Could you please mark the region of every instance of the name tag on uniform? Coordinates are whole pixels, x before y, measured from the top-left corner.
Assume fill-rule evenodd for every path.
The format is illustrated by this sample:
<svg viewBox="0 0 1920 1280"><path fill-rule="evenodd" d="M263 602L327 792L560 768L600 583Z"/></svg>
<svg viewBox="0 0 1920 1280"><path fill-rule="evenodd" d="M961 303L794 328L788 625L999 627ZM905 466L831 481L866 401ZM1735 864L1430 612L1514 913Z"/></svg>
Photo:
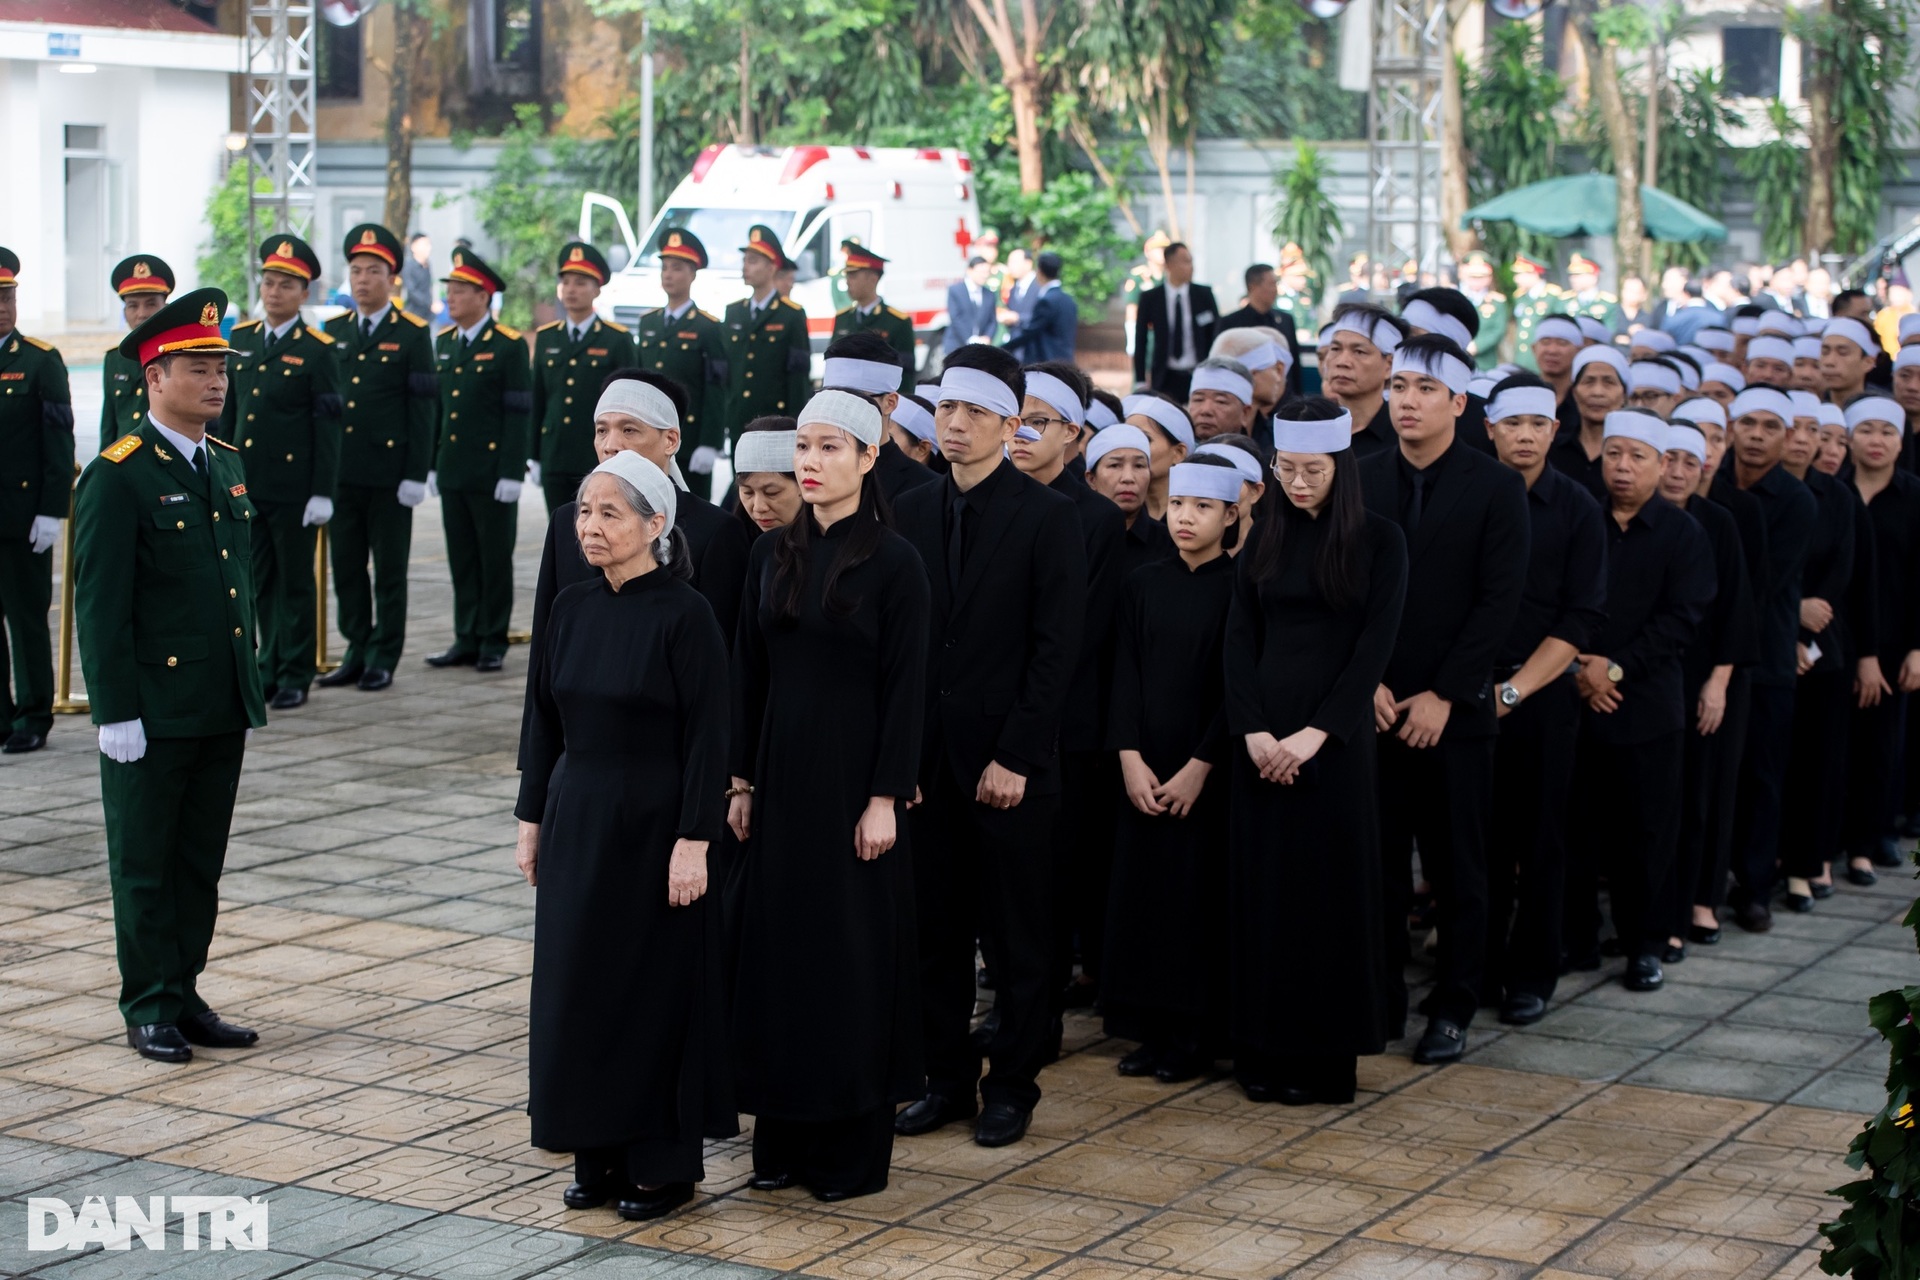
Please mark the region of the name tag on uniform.
<svg viewBox="0 0 1920 1280"><path fill-rule="evenodd" d="M401 350L401 344L397 343L382 342L378 344L377 349L381 351L391 351L396 352Z"/></svg>
<svg viewBox="0 0 1920 1280"><path fill-rule="evenodd" d="M778 324L766 324L763 328L765 332L778 332L784 330L784 323Z"/></svg>
<svg viewBox="0 0 1920 1280"><path fill-rule="evenodd" d="M481 352L475 354L473 358L477 361L489 360L493 358L494 352Z"/></svg>
<svg viewBox="0 0 1920 1280"><path fill-rule="evenodd" d="M694 331L682 331L675 336L682 340L694 340L698 338L698 333Z"/></svg>
<svg viewBox="0 0 1920 1280"><path fill-rule="evenodd" d="M297 366L304 366L304 358L291 355L282 355L280 358L283 362Z"/></svg>
<svg viewBox="0 0 1920 1280"><path fill-rule="evenodd" d="M604 357L608 355L608 349L604 348L589 348L585 353L591 357Z"/></svg>
<svg viewBox="0 0 1920 1280"><path fill-rule="evenodd" d="M24 372L18 371L9 371L11 372L0 373L0 381L4 381L23 380L26 376Z"/></svg>
<svg viewBox="0 0 1920 1280"><path fill-rule="evenodd" d="M244 496L247 491L247 486L243 483L232 486L229 490L230 496L235 497Z"/></svg>
<svg viewBox="0 0 1920 1280"><path fill-rule="evenodd" d="M114 375L115 380L123 382L129 380L129 375L124 373L119 373Z"/></svg>
<svg viewBox="0 0 1920 1280"><path fill-rule="evenodd" d="M183 504L189 501L188 495L181 493L160 495L159 499L160 505L174 505Z"/></svg>

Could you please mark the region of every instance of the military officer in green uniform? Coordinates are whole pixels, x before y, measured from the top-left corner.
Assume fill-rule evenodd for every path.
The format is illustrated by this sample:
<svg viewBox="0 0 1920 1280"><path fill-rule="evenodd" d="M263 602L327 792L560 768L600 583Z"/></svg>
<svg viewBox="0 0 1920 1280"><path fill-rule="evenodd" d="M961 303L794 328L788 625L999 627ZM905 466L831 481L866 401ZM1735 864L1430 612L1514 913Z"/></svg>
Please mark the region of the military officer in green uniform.
<svg viewBox="0 0 1920 1280"><path fill-rule="evenodd" d="M0 447L0 606L11 648L12 690L5 683L6 654L0 655L0 716L11 729L0 750L15 755L43 747L53 722L54 678L47 623L52 587L52 549L70 509L74 455L74 422L67 369L58 349L17 331L17 255L0 247Z"/></svg>
<svg viewBox="0 0 1920 1280"><path fill-rule="evenodd" d="M432 337L426 320L392 303L393 283L401 264L401 243L391 231L376 224L361 224L349 230L343 245L353 309L325 324L339 365L339 384L344 400L334 512L328 536L337 606L336 623L349 645L340 667L315 682L322 687L354 686L370 692L388 688L404 646L413 509L427 498L439 403Z"/></svg>
<svg viewBox="0 0 1920 1280"><path fill-rule="evenodd" d="M145 419L146 391L139 366L116 348L107 349L102 362L103 396L99 438L102 446L124 436ZM122 300L123 316L130 332L165 304L175 285L174 273L162 259L148 254L134 254L115 265L110 276L117 294Z"/></svg>
<svg viewBox="0 0 1920 1280"><path fill-rule="evenodd" d="M1512 324L1512 303L1495 288L1493 264L1486 253L1476 250L1468 253L1461 263L1459 274L1461 291L1476 308L1480 319L1480 327L1470 350L1478 369L1490 370L1502 361L1501 351Z"/></svg>
<svg viewBox="0 0 1920 1280"><path fill-rule="evenodd" d="M693 305L690 293L698 273L710 260L702 242L687 229L668 228L663 232L659 252L661 285L668 301L665 307L644 314L636 324L635 341L638 366L675 381L686 394L688 409L682 420L681 444L676 459L691 492L710 498L712 473L725 443L724 403L729 379L727 331L719 320Z"/></svg>
<svg viewBox="0 0 1920 1280"><path fill-rule="evenodd" d="M230 368L230 389L221 418L221 435L239 445L255 509L253 554L261 682L271 709L286 710L304 705L315 673L317 592L314 570L317 529L332 519L340 453L342 398L338 393L339 370L331 336L304 324L300 310L322 268L313 249L296 235L272 235L261 248L260 292L265 319L244 321L232 330L235 358Z"/></svg>
<svg viewBox="0 0 1920 1280"><path fill-rule="evenodd" d="M1575 254L1569 260L1567 266L1568 289L1564 300L1566 313L1576 317L1586 316L1600 321L1617 335L1624 330L1624 317L1617 295L1599 290L1600 268L1598 264L1581 254Z"/></svg>
<svg viewBox="0 0 1920 1280"><path fill-rule="evenodd" d="M513 595L512 556L530 436L531 376L527 347L520 333L493 320L490 309L493 296L506 288L503 279L471 249L455 249L452 269L444 280L451 323L435 340L441 403L441 431L432 480L437 480L454 594L455 638L450 648L425 659L433 667L471 665L483 672L502 671Z"/></svg>
<svg viewBox="0 0 1920 1280"><path fill-rule="evenodd" d="M1318 328L1314 293L1312 288L1310 268L1300 247L1290 242L1282 247L1278 274L1280 287L1277 294L1274 309L1287 315L1293 320L1296 334L1315 334Z"/></svg>
<svg viewBox="0 0 1920 1280"><path fill-rule="evenodd" d="M1511 267L1515 290L1511 304L1515 340L1514 361L1527 370L1537 372L1537 364L1531 350L1534 329L1541 318L1563 312L1561 295L1546 282L1544 265L1517 253Z"/></svg>
<svg viewBox="0 0 1920 1280"><path fill-rule="evenodd" d="M603 255L591 245L576 240L563 246L558 259L559 299L565 316L537 329L532 366L532 414L536 428L528 468L530 479L542 488L549 511L576 500L579 485L596 464L593 412L602 381L609 372L635 364L634 338L624 326L599 318L593 304L612 272Z"/></svg>
<svg viewBox="0 0 1920 1280"><path fill-rule="evenodd" d="M742 246L742 278L752 295L728 305L724 321L728 346L728 432L735 438L751 419L771 414L796 414L806 400L809 386L811 350L805 311L800 305L779 297L774 288L774 274L789 262L776 234L763 224L750 227L747 245Z"/></svg>
<svg viewBox="0 0 1920 1280"><path fill-rule="evenodd" d="M89 463L75 489L74 565L79 646L93 721L99 726L100 770L120 986L119 1003L130 1045L146 1058L174 1063L189 1061L194 1045L230 1049L255 1044L257 1033L222 1021L196 990L213 936L221 874L248 730L266 723L257 663L251 529L255 516L239 451L205 432L220 417L228 389L227 347L219 327L228 299L217 289L201 289L169 302L126 336L119 351L142 369L149 410L140 424Z"/></svg>
<svg viewBox="0 0 1920 1280"><path fill-rule="evenodd" d="M1128 354L1132 355L1138 303L1145 291L1164 282L1165 270L1165 252L1172 239L1164 230L1157 228L1143 243L1143 261L1131 267L1122 284L1125 332ZM1012 324L1003 317L1003 323Z"/></svg>
<svg viewBox="0 0 1920 1280"><path fill-rule="evenodd" d="M910 394L918 380L913 324L909 314L885 304L878 292L879 283L889 260L864 248L856 239L842 241L848 293L852 305L836 313L832 334L833 340L859 332L876 332L886 340L900 358L902 368L899 393Z"/></svg>

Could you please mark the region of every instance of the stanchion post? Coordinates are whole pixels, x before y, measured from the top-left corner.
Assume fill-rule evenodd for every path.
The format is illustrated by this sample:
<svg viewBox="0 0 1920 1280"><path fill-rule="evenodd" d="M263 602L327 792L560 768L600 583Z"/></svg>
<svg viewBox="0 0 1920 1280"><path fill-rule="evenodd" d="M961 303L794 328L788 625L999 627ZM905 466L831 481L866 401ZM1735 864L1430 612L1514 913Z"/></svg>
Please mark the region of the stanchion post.
<svg viewBox="0 0 1920 1280"><path fill-rule="evenodd" d="M74 544L74 499L70 488L68 517L64 527L61 568L61 590L58 620L58 646L55 697L52 708L54 714L84 714L90 710L89 701L85 694L75 695L72 690L75 582L72 568ZM76 479L80 469L77 464L74 468Z"/></svg>
<svg viewBox="0 0 1920 1280"><path fill-rule="evenodd" d="M327 526L318 525L315 546L314 572L316 588L316 644L315 669L318 674L327 674L337 669L340 664L329 659L329 622L328 545Z"/></svg>

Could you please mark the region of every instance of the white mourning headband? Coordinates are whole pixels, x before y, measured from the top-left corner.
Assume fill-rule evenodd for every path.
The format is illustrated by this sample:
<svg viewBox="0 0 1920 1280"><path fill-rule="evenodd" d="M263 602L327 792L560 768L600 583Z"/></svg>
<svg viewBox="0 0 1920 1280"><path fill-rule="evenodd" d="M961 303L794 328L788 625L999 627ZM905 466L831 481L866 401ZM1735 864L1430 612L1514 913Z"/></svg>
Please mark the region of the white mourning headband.
<svg viewBox="0 0 1920 1280"><path fill-rule="evenodd" d="M1889 423L1903 434L1906 416L1904 408L1891 398L1878 396L1871 396L1855 400L1844 409L1844 423L1850 431L1867 421L1883 421Z"/></svg>
<svg viewBox="0 0 1920 1280"><path fill-rule="evenodd" d="M1115 423L1097 432L1086 448L1086 465L1090 470L1097 467L1098 463L1107 453L1125 449L1138 450L1145 458L1151 459L1151 443L1143 430L1128 423Z"/></svg>
<svg viewBox="0 0 1920 1280"><path fill-rule="evenodd" d="M1253 387L1250 379L1242 376L1232 370L1216 366L1202 365L1194 370L1190 383L1190 391L1215 391L1231 395L1244 405L1251 405L1253 401Z"/></svg>
<svg viewBox="0 0 1920 1280"><path fill-rule="evenodd" d="M1344 412L1332 418L1307 420L1276 419L1273 424L1274 447L1276 452L1300 454L1336 454L1352 448L1353 422L1351 412Z"/></svg>
<svg viewBox="0 0 1920 1280"><path fill-rule="evenodd" d="M797 431L757 430L743 433L735 442L733 452L733 465L735 473L742 475L757 472L774 472L792 474L795 470L794 456Z"/></svg>
<svg viewBox="0 0 1920 1280"><path fill-rule="evenodd" d="M665 517L662 538L674 528L677 514L677 492L665 472L647 458L632 450L622 450L596 466L591 474L607 473L625 482L638 492L654 512Z"/></svg>
<svg viewBox="0 0 1920 1280"><path fill-rule="evenodd" d="M1190 419L1182 408L1158 396L1152 395L1132 395L1122 399L1123 414L1128 417L1138 415L1147 417L1155 422L1177 441L1192 450L1195 438Z"/></svg>
<svg viewBox="0 0 1920 1280"><path fill-rule="evenodd" d="M1647 444L1662 453L1667 449L1668 425L1655 415L1641 411L1628 409L1609 412L1604 420L1603 439L1624 438Z"/></svg>
<svg viewBox="0 0 1920 1280"><path fill-rule="evenodd" d="M1008 384L997 377L978 369L958 367L949 367L943 371L936 402L957 401L985 408L1006 418L1018 418L1021 406Z"/></svg>
<svg viewBox="0 0 1920 1280"><path fill-rule="evenodd" d="M1557 418L1558 404L1552 387L1518 386L1499 393L1488 403L1485 413L1487 422L1494 423L1510 417L1529 415L1553 419Z"/></svg>
<svg viewBox="0 0 1920 1280"><path fill-rule="evenodd" d="M1441 311L1426 299L1414 299L1401 309L1401 318L1410 326L1448 337L1464 350L1472 344L1473 336L1459 320Z"/></svg>
<svg viewBox="0 0 1920 1280"><path fill-rule="evenodd" d="M1473 378L1473 371L1467 363L1456 356L1445 352L1418 352L1410 350L1399 350L1395 354L1390 376L1406 373L1414 373L1439 380L1454 394L1464 394Z"/></svg>
<svg viewBox="0 0 1920 1280"><path fill-rule="evenodd" d="M866 445L876 447L880 442L883 425L879 410L868 401L850 392L837 390L825 390L815 394L802 409L797 419L797 426L828 425L842 429Z"/></svg>
<svg viewBox="0 0 1920 1280"><path fill-rule="evenodd" d="M896 365L852 358L841 357L824 359L822 387L846 389L876 395L899 391L902 370Z"/></svg>
<svg viewBox="0 0 1920 1280"><path fill-rule="evenodd" d="M1237 468L1213 466L1199 463L1180 463L1169 469L1169 497L1185 497L1213 499L1229 503L1238 502L1244 480Z"/></svg>
<svg viewBox="0 0 1920 1280"><path fill-rule="evenodd" d="M1042 401L1052 408L1061 416L1077 426L1085 424L1086 410L1077 393L1062 379L1044 370L1025 370L1026 394Z"/></svg>
<svg viewBox="0 0 1920 1280"><path fill-rule="evenodd" d="M1727 412L1717 401L1704 397L1684 401L1675 408L1670 416L1676 421L1711 422L1724 429L1727 425Z"/></svg>

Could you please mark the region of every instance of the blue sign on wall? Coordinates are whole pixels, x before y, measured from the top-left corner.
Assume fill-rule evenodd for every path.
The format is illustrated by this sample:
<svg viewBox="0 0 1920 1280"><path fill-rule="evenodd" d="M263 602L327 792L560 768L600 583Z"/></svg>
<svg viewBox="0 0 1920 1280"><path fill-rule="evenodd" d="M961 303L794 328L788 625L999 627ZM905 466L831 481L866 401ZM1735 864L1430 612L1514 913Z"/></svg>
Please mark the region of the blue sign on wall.
<svg viewBox="0 0 1920 1280"><path fill-rule="evenodd" d="M80 33L50 32L48 36L48 57L54 59L67 58L78 59L81 55L81 37Z"/></svg>

